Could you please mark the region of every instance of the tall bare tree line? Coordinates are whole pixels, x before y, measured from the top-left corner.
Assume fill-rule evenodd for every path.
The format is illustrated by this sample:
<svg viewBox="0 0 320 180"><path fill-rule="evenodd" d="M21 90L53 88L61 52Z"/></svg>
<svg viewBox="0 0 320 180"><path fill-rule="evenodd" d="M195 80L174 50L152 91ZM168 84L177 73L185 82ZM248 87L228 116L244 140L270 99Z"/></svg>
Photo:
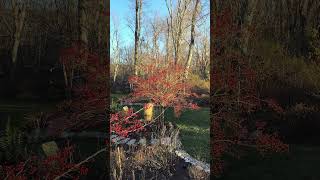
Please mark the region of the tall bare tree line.
<svg viewBox="0 0 320 180"><path fill-rule="evenodd" d="M140 65L150 62L158 65L162 63L167 63L170 61L176 64L180 64L186 67L185 76L188 76L189 72L194 71L204 78L208 78L209 66L209 31L204 31L204 29L209 29L209 12L204 10L202 6L207 7L209 2L205 0L189 0L185 1L177 0L178 1L166 0L164 5L167 9L167 16L159 16L157 12L153 12L151 16L145 12L147 12L147 6L143 7L140 6L140 0L137 0L135 6L137 8L135 11L135 21L129 22L131 29L134 29L135 36L134 47L120 47L120 49L133 49L134 53L131 58L128 54L129 50L122 51L123 55L121 55L122 62L127 61L133 62L133 69L136 69L138 59ZM113 51L112 57L114 64L113 75L117 76L118 68L116 64L118 61L118 51ZM143 12L142 16L146 20L142 22L139 16L140 12ZM143 1L143 3L152 3L152 1ZM112 46L116 47L117 42ZM133 74L138 74L135 70ZM139 9L144 7L143 11Z"/></svg>
<svg viewBox="0 0 320 180"><path fill-rule="evenodd" d="M308 32L312 29L319 29L320 7L320 1L316 0L247 0L235 1L227 0L225 1L217 0L212 1L215 11L214 10L213 15L225 8L229 8L235 20L241 26L243 34L242 35L242 49L245 54L249 53L248 49L250 45L250 38L252 38L248 29L255 28L259 33L257 38L267 38L281 43L294 55L304 55L308 50L308 42L307 38Z"/></svg>
<svg viewBox="0 0 320 180"><path fill-rule="evenodd" d="M17 1L19 0L10 1L2 0L0 3L0 23L7 26L0 28L0 37L9 42L6 46L1 46L1 53L10 52L11 70L11 77L14 77L16 64L26 63L36 69L41 65L41 61L45 61L44 65L54 66L54 64L58 64L59 49L70 46L72 42L80 40L84 44L91 50L99 53L101 61L105 59L107 52L106 48L108 43L107 36L107 32L105 26L107 22L106 10L106 0L97 0L93 1L83 0L75 0L61 1L49 0L45 1L35 0ZM21 56L20 48L29 48L28 52L32 52L32 58L27 59ZM1 60L3 64L4 59Z"/></svg>

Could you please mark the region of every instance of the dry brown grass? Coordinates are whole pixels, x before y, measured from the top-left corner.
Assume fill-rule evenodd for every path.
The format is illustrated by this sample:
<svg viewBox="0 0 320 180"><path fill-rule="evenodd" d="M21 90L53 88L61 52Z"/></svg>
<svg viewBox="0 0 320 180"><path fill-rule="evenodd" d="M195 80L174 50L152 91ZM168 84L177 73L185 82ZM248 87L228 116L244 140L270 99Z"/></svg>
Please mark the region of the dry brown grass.
<svg viewBox="0 0 320 180"><path fill-rule="evenodd" d="M198 169L194 166L190 166L189 168L188 166L188 173L191 179L196 180L209 180L210 178L209 179L209 174L203 171Z"/></svg>
<svg viewBox="0 0 320 180"><path fill-rule="evenodd" d="M125 179L148 179L152 178L163 179L168 179L172 174L172 168L176 159L175 155L169 151L167 147L160 145L150 146L142 147L136 150L137 151L126 152L121 148L117 148L111 151L111 167L112 179L116 180Z"/></svg>
<svg viewBox="0 0 320 180"><path fill-rule="evenodd" d="M122 180L123 178L125 165L126 165L125 162L126 157L123 148L119 148L118 146L115 151L111 151L110 156L111 170L112 176L114 180Z"/></svg>

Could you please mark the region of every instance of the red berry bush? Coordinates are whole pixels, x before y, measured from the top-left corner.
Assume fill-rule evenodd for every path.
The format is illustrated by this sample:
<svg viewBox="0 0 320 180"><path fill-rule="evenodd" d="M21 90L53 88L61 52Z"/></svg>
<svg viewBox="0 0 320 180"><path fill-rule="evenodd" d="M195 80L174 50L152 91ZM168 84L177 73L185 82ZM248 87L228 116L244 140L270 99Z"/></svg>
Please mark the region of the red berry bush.
<svg viewBox="0 0 320 180"><path fill-rule="evenodd" d="M173 107L176 115L179 115L183 109L189 108L197 110L198 106L190 101L190 97L197 95L191 92L192 85L184 78L184 67L180 65L176 65L173 63L169 63L165 65L148 64L140 67L141 75L136 76L132 76L129 78L129 82L133 87L133 91L130 96L129 101L133 101L146 100L155 104L162 107Z"/></svg>
<svg viewBox="0 0 320 180"><path fill-rule="evenodd" d="M183 76L184 70L183 66L170 63L165 65L148 64L140 67L141 74L132 76L129 77L129 82L133 87L133 91L125 101L127 103L142 101L152 102L150 103L161 108L161 113L157 118L164 120L164 108L173 107L176 116L180 115L181 111L186 108L195 109L199 108L196 104L191 102L190 98L197 95L191 92L192 87ZM145 104L143 108L136 112L131 109L126 112L116 112L111 114L110 125L111 132L115 133L122 136L128 136L129 133L143 131L148 124L139 119L138 112L144 109L148 109L150 104Z"/></svg>
<svg viewBox="0 0 320 180"><path fill-rule="evenodd" d="M144 128L145 123L140 119L139 118L138 112L134 112L133 108L131 108L127 110L129 111L118 112L111 114L110 123L110 130L111 132L121 136L126 137L130 134L129 133L142 131Z"/></svg>
<svg viewBox="0 0 320 180"><path fill-rule="evenodd" d="M259 96L256 78L256 74L250 63L248 55L242 53L237 46L240 42L239 34L241 32L234 20L230 10L226 9L216 14L214 21L213 36L214 42L212 54L213 60L211 66L212 77L211 82L212 122L211 127L212 141L212 157L213 175L218 176L222 174L227 163L225 157L231 155L236 158L240 157L247 148L252 148L264 155L276 152L286 152L288 149L288 145L283 143L275 132L270 133L266 127L267 122L257 122L256 127L252 128L248 126L250 120L246 117L251 113L255 112L265 107L265 105L277 113L283 113L282 108L273 100L262 100Z"/></svg>
<svg viewBox="0 0 320 180"><path fill-rule="evenodd" d="M74 146L67 146L61 150L55 155L53 155L43 158L37 156L33 156L26 160L27 161L17 163L12 165L7 165L5 164L1 166L3 173L1 179L16 180L39 179L54 179L64 174L65 172L69 171L71 172L67 174L73 179L78 179L82 176L86 176L89 170L86 166L81 164L79 165L74 162L72 156L74 152Z"/></svg>

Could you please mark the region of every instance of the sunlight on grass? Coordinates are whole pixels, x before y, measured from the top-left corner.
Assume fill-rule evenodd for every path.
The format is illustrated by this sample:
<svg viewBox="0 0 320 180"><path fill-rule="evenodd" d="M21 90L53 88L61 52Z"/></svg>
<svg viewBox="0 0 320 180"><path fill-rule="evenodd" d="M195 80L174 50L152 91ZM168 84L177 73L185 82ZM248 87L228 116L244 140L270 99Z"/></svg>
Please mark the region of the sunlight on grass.
<svg viewBox="0 0 320 180"><path fill-rule="evenodd" d="M202 161L209 162L210 158L210 117L209 108L201 108L200 110L194 111L188 110L182 113L179 118L175 118L172 109L168 110L166 114L168 120L177 124L180 129L180 135L183 147L183 149L187 151L190 155Z"/></svg>

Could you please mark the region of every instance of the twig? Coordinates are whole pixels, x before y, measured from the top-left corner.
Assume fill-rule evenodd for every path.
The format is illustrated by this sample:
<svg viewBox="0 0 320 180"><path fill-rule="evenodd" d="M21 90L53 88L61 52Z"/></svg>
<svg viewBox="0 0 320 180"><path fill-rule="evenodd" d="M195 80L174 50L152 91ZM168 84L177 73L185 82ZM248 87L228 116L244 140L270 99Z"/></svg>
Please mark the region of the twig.
<svg viewBox="0 0 320 180"><path fill-rule="evenodd" d="M137 114L139 112L143 110L145 108L142 108L140 109L134 113L124 119L127 120L132 117L132 116ZM120 123L120 122L119 121L119 123ZM113 132L113 131L112 130L112 132Z"/></svg>
<svg viewBox="0 0 320 180"><path fill-rule="evenodd" d="M170 107L167 107L164 111L160 113L157 117L152 120L151 122L144 125L141 127L145 127L153 123L154 123L154 121L158 119L163 113L164 115L164 112ZM131 133L137 131L135 130L131 130L133 131L128 131L128 133ZM111 133L115 133L115 131L111 131ZM134 114L138 113L138 111L137 112ZM141 110L140 108L139 112L140 111Z"/></svg>
<svg viewBox="0 0 320 180"><path fill-rule="evenodd" d="M237 142L230 140L217 140L213 141L214 145L216 143L221 143L225 142L226 143L230 143L236 145L248 147L255 148L259 146L257 145L252 145L239 142ZM266 145L262 146L260 147L263 147L268 146Z"/></svg>
<svg viewBox="0 0 320 180"><path fill-rule="evenodd" d="M54 178L54 180L57 180L65 176L69 173L73 171L83 164L87 162L91 159L98 155L99 154L107 150L107 148L104 148L100 150L88 157L84 160L74 166L67 171L60 175Z"/></svg>

